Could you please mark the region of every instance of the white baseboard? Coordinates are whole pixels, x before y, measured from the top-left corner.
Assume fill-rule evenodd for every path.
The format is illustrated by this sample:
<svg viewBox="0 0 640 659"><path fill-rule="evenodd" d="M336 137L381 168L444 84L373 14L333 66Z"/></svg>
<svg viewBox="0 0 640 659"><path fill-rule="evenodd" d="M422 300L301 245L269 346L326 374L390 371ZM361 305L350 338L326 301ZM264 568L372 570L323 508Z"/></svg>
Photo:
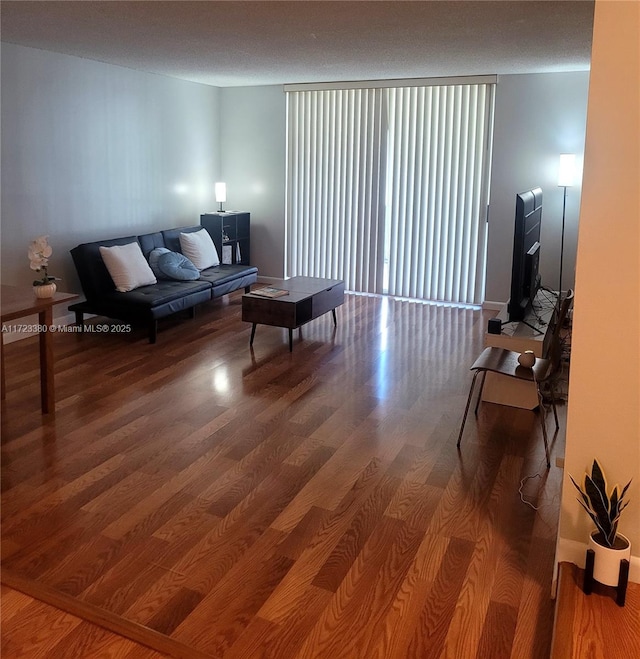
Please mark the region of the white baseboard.
<svg viewBox="0 0 640 659"><path fill-rule="evenodd" d="M488 301L484 301L482 305L482 309L485 310L499 311L503 309L505 302Z"/></svg>

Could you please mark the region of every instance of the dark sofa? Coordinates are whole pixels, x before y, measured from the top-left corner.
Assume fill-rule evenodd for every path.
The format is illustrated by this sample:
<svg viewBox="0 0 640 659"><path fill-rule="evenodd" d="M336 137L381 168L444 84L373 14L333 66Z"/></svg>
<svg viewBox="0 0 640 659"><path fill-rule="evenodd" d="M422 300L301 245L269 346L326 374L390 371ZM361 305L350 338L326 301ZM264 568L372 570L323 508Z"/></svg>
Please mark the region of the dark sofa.
<svg viewBox="0 0 640 659"><path fill-rule="evenodd" d="M152 249L163 247L175 252L180 252L179 233L197 231L203 228L199 225L172 229L138 236L131 236L82 244L70 250L86 300L69 306L70 310L75 312L76 323L82 327L85 313L100 315L134 324L145 324L148 328L150 343L155 343L157 335L157 320L184 310L193 310L199 304L243 288L248 292L251 285L257 281L257 268L246 265L231 265L223 264L203 270L198 281L160 280L155 284L140 287L126 293L118 292L102 258L99 248L138 242L147 260Z"/></svg>

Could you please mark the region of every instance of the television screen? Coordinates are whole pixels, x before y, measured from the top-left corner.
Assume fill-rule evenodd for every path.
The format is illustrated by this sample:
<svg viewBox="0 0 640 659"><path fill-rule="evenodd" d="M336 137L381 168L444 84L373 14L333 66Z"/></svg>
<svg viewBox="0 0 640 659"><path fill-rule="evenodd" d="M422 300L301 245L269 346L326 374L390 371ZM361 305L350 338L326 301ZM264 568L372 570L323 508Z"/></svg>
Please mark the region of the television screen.
<svg viewBox="0 0 640 659"><path fill-rule="evenodd" d="M538 272L539 268L540 244L537 240L525 256L525 266L524 291L525 295L531 299L535 297L539 284L539 277Z"/></svg>
<svg viewBox="0 0 640 659"><path fill-rule="evenodd" d="M509 321L518 321L523 319L540 286L539 268L540 248L540 231L542 215L542 189L538 187L516 195L516 201L511 283L508 310Z"/></svg>

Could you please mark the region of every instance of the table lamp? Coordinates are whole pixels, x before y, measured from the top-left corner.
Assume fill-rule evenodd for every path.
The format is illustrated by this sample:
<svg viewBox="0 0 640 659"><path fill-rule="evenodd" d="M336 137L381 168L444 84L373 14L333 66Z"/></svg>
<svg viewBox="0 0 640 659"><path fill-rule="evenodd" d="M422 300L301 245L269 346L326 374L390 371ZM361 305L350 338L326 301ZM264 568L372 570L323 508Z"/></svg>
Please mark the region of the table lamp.
<svg viewBox="0 0 640 659"><path fill-rule="evenodd" d="M215 199L219 204L219 212L223 212L223 203L226 202L226 182L215 182Z"/></svg>

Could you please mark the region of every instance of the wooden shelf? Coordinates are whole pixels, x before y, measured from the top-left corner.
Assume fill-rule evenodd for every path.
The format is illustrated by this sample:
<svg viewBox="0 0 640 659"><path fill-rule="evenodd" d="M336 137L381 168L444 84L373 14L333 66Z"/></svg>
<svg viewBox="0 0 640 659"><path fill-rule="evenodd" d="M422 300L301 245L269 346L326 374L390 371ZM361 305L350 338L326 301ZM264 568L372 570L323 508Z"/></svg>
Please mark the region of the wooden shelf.
<svg viewBox="0 0 640 659"><path fill-rule="evenodd" d="M552 321L556 305L555 293L541 290L537 293L534 303L522 322L508 323L508 313L506 303L497 317L503 322L501 334L485 333L484 347L498 347L521 353L531 349L537 357L546 357L552 335ZM533 383L503 377L493 373L487 373L482 397L484 401L526 409L535 409L539 403L536 387Z"/></svg>
<svg viewBox="0 0 640 659"><path fill-rule="evenodd" d="M222 213L209 213L201 215L201 225L208 231L211 236L222 264L233 264L250 265L250 214L246 212L224 212Z"/></svg>
<svg viewBox="0 0 640 659"><path fill-rule="evenodd" d="M531 349L537 357L546 357L552 333L550 327L557 304L556 294L545 290L539 290L532 306L528 311L523 321L509 323L506 303L496 317L503 322L501 334L485 333L485 347L499 347L519 352Z"/></svg>

